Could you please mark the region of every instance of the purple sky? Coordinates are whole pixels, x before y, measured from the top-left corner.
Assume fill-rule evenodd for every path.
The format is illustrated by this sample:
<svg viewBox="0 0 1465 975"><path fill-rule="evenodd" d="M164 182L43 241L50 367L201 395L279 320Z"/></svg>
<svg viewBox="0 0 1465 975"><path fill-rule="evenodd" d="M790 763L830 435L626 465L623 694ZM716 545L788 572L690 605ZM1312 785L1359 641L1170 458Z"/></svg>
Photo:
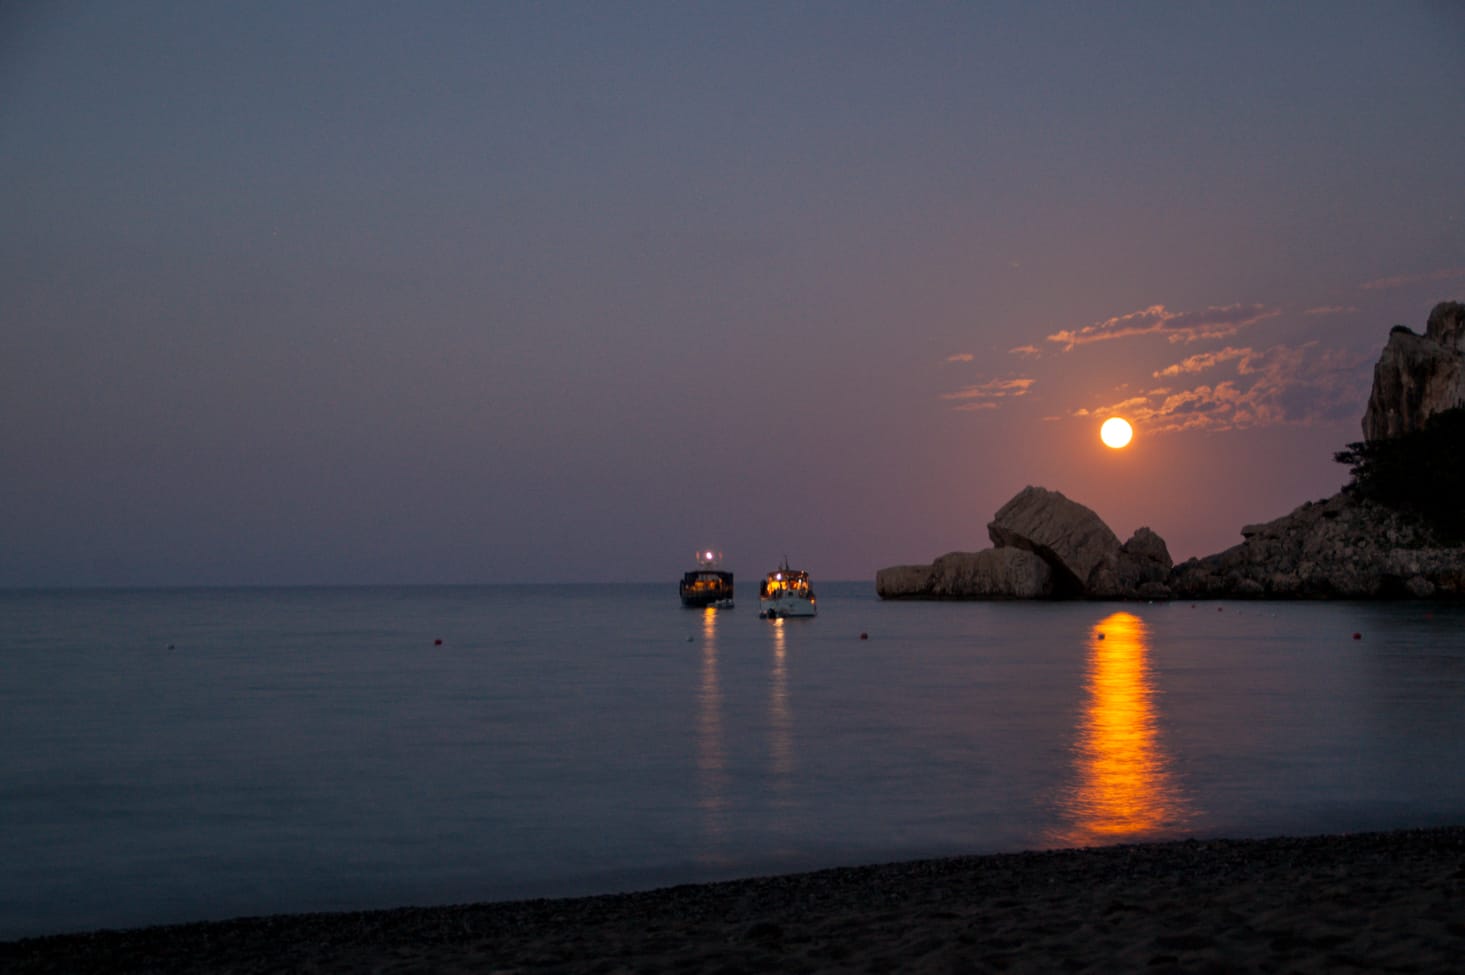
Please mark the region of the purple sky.
<svg viewBox="0 0 1465 975"><path fill-rule="evenodd" d="M1461 3L943 4L152 3L8 4L0 21L0 586L675 580L699 546L717 546L749 581L787 556L820 579L870 579L879 567L988 546L985 523L1023 485L1041 484L1094 508L1122 538L1149 524L1180 560L1237 543L1240 529L1336 491L1347 475L1331 453L1358 438L1373 364L1394 323L1421 329L1432 305L1465 294L1465 12ZM1136 420L1135 444L1119 453L1100 446L1097 423L1114 408Z"/></svg>

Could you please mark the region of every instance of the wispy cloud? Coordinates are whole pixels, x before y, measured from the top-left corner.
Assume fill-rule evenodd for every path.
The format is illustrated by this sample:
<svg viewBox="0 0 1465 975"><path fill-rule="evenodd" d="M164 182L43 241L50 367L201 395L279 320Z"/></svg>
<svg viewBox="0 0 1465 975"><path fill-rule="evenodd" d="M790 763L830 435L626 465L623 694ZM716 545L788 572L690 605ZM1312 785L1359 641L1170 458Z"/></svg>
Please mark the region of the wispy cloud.
<svg viewBox="0 0 1465 975"><path fill-rule="evenodd" d="M1316 341L1295 347L1276 346L1261 352L1250 349L1228 349L1211 356L1195 356L1160 372L1168 376L1192 374L1230 362L1237 363L1234 376L1184 389L1159 388L1121 402L1075 410L1073 416L1122 414L1151 433L1203 430L1219 431L1289 424L1307 425L1358 415L1367 386L1367 358L1344 350L1320 350Z"/></svg>
<svg viewBox="0 0 1465 975"><path fill-rule="evenodd" d="M1015 347L1009 350L1009 354L1011 354L1026 358L1041 356L1042 350L1037 346L1030 344Z"/></svg>
<svg viewBox="0 0 1465 975"><path fill-rule="evenodd" d="M996 379L980 384L969 385L958 391L941 394L940 399L958 402L952 409L966 411L992 409L998 408L998 400L1025 396L1036 380L1032 378L1022 377L1020 378Z"/></svg>
<svg viewBox="0 0 1465 975"><path fill-rule="evenodd" d="M1316 316L1357 313L1358 308L1354 306L1320 306L1307 309L1302 313L1307 316Z"/></svg>
<svg viewBox="0 0 1465 975"><path fill-rule="evenodd" d="M1235 304L1189 312L1173 312L1160 304L1074 329L1062 330L1046 337L1047 341L1059 344L1067 351L1084 344L1149 335L1163 335L1171 342L1190 342L1205 339L1222 339L1231 337L1244 328L1280 314L1279 309L1256 304Z"/></svg>
<svg viewBox="0 0 1465 975"><path fill-rule="evenodd" d="M1360 286L1363 290L1377 290L1397 288L1416 284L1427 283L1465 277L1465 268L1451 268L1422 273L1400 275L1376 279L1365 283Z"/></svg>
<svg viewBox="0 0 1465 975"><path fill-rule="evenodd" d="M975 356L971 353L955 353L946 357L943 361L946 363L968 363L974 361Z"/></svg>
<svg viewBox="0 0 1465 975"><path fill-rule="evenodd" d="M1247 366L1247 360L1257 354L1250 348L1237 348L1229 346L1221 350L1194 355L1152 373L1152 378L1162 378L1203 372L1223 363L1238 359L1242 360L1239 369L1244 372Z"/></svg>

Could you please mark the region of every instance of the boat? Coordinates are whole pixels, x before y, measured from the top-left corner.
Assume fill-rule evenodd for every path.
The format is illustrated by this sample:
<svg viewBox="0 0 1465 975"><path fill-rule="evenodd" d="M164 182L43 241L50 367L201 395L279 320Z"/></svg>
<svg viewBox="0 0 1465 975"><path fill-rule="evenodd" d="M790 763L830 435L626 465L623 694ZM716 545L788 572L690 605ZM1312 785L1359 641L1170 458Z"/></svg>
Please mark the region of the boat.
<svg viewBox="0 0 1465 975"><path fill-rule="evenodd" d="M711 550L702 550L696 553L697 568L684 574L679 586L679 592L682 604L687 607L698 608L713 607L719 609L733 609L734 587L734 573L720 569L722 554Z"/></svg>
<svg viewBox="0 0 1465 975"><path fill-rule="evenodd" d="M814 617L817 612L816 596L811 586L808 572L789 568L786 556L783 566L767 574L760 588L760 618L775 619L785 617Z"/></svg>

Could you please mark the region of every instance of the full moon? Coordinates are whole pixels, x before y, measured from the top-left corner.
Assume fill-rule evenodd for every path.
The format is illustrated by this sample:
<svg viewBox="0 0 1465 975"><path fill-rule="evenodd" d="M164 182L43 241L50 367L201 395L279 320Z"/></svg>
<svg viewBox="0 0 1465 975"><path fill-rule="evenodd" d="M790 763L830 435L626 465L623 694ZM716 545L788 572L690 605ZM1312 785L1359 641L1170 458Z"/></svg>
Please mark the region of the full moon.
<svg viewBox="0 0 1465 975"><path fill-rule="evenodd" d="M1131 425L1121 417L1111 417L1102 424L1100 432L1101 441L1107 446L1116 449L1124 447L1131 441L1133 433Z"/></svg>

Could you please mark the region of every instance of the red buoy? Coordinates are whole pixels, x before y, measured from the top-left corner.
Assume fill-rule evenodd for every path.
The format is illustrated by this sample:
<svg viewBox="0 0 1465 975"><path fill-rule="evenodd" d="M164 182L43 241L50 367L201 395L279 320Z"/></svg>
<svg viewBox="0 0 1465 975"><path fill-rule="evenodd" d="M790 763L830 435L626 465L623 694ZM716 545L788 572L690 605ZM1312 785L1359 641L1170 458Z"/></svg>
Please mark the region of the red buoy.
<svg viewBox="0 0 1465 975"><path fill-rule="evenodd" d="M439 638L434 640L434 646L440 646L443 644L443 640Z"/></svg>
<svg viewBox="0 0 1465 975"><path fill-rule="evenodd" d="M1352 633L1352 638L1355 640L1361 640L1361 633L1357 632Z"/></svg>

